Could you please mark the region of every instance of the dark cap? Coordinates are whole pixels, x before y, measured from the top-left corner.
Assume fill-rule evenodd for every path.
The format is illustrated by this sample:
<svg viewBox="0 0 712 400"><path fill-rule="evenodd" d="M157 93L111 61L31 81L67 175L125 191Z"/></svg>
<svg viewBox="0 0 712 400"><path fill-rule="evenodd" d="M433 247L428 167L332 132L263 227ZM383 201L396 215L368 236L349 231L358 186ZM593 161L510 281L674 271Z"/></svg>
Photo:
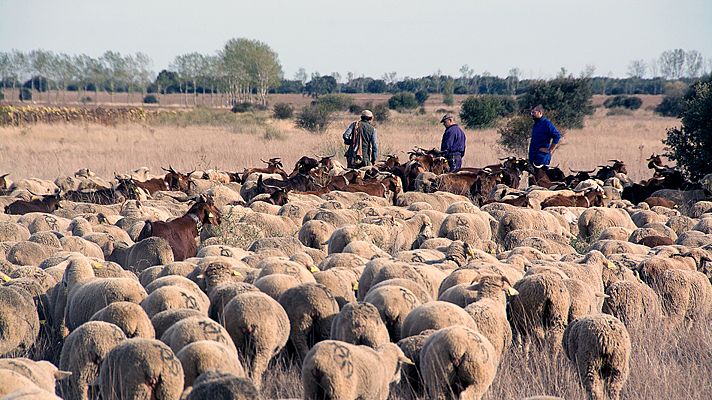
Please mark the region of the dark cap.
<svg viewBox="0 0 712 400"><path fill-rule="evenodd" d="M450 113L447 113L441 118L440 123L444 122L449 119L454 121L454 114Z"/></svg>

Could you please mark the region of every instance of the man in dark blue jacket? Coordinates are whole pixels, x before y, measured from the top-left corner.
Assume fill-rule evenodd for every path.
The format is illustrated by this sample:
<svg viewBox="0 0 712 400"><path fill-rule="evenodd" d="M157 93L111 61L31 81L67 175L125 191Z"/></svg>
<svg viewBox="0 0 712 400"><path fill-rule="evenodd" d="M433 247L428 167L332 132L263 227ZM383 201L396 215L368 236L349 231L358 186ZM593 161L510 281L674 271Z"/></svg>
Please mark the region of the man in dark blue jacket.
<svg viewBox="0 0 712 400"><path fill-rule="evenodd" d="M531 115L534 121L531 140L529 148L529 162L535 166L550 165L552 155L560 140L561 134L549 120L543 116L544 110L543 106L538 105L531 109Z"/></svg>
<svg viewBox="0 0 712 400"><path fill-rule="evenodd" d="M462 158L465 154L466 142L466 138L463 131L454 121L454 115L448 112L440 121L446 128L442 138L441 149L443 156L447 159L450 170L450 172L456 172L462 168Z"/></svg>

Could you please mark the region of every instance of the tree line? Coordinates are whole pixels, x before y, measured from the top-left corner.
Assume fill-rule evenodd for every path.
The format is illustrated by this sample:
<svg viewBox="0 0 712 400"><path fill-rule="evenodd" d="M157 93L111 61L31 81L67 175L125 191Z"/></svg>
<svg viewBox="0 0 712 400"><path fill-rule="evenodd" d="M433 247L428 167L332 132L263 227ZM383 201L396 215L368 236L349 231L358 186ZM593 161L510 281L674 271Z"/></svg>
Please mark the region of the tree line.
<svg viewBox="0 0 712 400"><path fill-rule="evenodd" d="M144 53L124 54L108 50L97 59L86 54L72 55L42 50L0 52L0 88L24 88L20 95L32 96L32 91L43 93L46 101L51 102L51 90L65 102L67 91L75 91L78 100L87 99L87 92L105 92L110 94L113 103L116 93L124 93L129 103L132 93L184 94L184 105L198 104L197 94L209 94L212 105L216 94L222 104L258 103L266 106L268 93L300 93L316 97L331 93L439 93L450 99L455 94L476 94L521 95L542 80L523 78L519 68L511 68L505 78L485 73L477 74L467 65L463 65L456 77L437 72L420 78L398 78L395 72L386 73L380 78L357 76L349 71L344 78L338 73L324 75L314 72L310 77L302 67L292 79L285 79L277 53L261 41L239 38L229 40L222 49L213 54L189 53L176 56L169 66L158 73L153 72L151 58ZM682 82L686 87L712 68L712 59L706 61L697 50L672 49L662 52L660 56L649 61L633 60L628 64L627 78L614 78L594 75L596 67L588 66L579 75L590 80L592 93L609 95L626 94L663 94L672 82ZM562 68L555 79L573 76Z"/></svg>

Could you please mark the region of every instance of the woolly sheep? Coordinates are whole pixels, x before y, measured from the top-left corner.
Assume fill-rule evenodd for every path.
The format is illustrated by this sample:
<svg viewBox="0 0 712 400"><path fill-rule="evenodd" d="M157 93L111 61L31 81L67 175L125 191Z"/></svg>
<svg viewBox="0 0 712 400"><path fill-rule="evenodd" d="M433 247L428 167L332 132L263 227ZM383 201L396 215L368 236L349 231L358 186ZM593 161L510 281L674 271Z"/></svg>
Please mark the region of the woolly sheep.
<svg viewBox="0 0 712 400"><path fill-rule="evenodd" d="M40 323L36 309L31 294L19 287L10 287L0 286L0 357L4 357L10 355L23 353L30 349L39 333Z"/></svg>
<svg viewBox="0 0 712 400"><path fill-rule="evenodd" d="M363 345L376 348L383 344L390 342L389 334L387 329L380 316L379 311L374 305L367 303L348 303L343 307L341 311L334 319L331 326L330 338L333 340L338 340L357 345Z"/></svg>
<svg viewBox="0 0 712 400"><path fill-rule="evenodd" d="M465 311L472 317L476 324L478 332L488 339L492 345L497 356L501 357L511 344L512 338L512 333L511 328L507 319L506 308L506 300L508 296L515 296L519 293L514 289L506 278L499 276L486 275L481 277L478 283L472 286L476 294L474 301L465 307Z"/></svg>
<svg viewBox="0 0 712 400"><path fill-rule="evenodd" d="M28 241L23 241L15 244L6 252L6 260L16 265L39 265L41 261L57 252L57 249L52 247L37 243Z"/></svg>
<svg viewBox="0 0 712 400"><path fill-rule="evenodd" d="M373 304L378 310L382 320L386 326L387 330L392 341L397 341L402 338L401 334L404 320L411 311L421 305L421 301L417 297L411 290L401 286L385 285L385 286L374 288L365 296L364 302Z"/></svg>
<svg viewBox="0 0 712 400"><path fill-rule="evenodd" d="M622 280L613 283L607 287L606 292L607 298L604 299L604 303L602 309L603 312L614 316L622 321L630 331L634 331L646 326L645 321L655 322L659 321L662 316L662 311L660 301L653 289L641 282L637 281Z"/></svg>
<svg viewBox="0 0 712 400"><path fill-rule="evenodd" d="M183 308L197 310L203 315L208 315L208 302L204 302L204 294L198 296L191 290L171 285L158 288L145 298L141 303L142 308L146 311L147 315L151 318L160 312L172 309L179 309Z"/></svg>
<svg viewBox="0 0 712 400"><path fill-rule="evenodd" d="M637 228L629 215L625 210L612 208L608 208L592 207L583 212L579 218L578 224L580 237L588 241L596 240L603 230L609 227L617 226L633 230Z"/></svg>
<svg viewBox="0 0 712 400"><path fill-rule="evenodd" d="M182 366L184 377L184 387L190 387L199 376L208 371L215 371L229 373L241 377L246 377L245 373L238 359L237 354L232 352L228 347L223 344L214 341L206 340L201 340L188 344L176 354Z"/></svg>
<svg viewBox="0 0 712 400"><path fill-rule="evenodd" d="M549 231L565 237L570 237L572 236L569 230L568 223L563 217L544 211L540 211L524 208L514 207L499 218L499 223L496 235L497 241L501 242L509 232L518 229L530 229L544 231Z"/></svg>
<svg viewBox="0 0 712 400"><path fill-rule="evenodd" d="M275 357L285 346L290 336L290 321L288 315L283 308L277 301L262 293L249 291L236 296L225 306L224 321L224 326L238 349L246 364L249 374L257 388L261 387L262 377L271 359Z"/></svg>
<svg viewBox="0 0 712 400"><path fill-rule="evenodd" d="M229 348L232 352L238 352L231 338L225 328L216 322L204 316L183 318L176 322L164 332L160 339L164 343L170 347L176 353L188 344L200 340L211 340L222 344Z"/></svg>
<svg viewBox="0 0 712 400"><path fill-rule="evenodd" d="M662 299L663 310L668 317L675 322L685 321L705 321L712 313L712 287L709 280L705 274L695 271L691 271L672 268L662 272L659 278L651 286Z"/></svg>
<svg viewBox="0 0 712 400"><path fill-rule="evenodd" d="M430 302L434 299L430 292L423 287L423 285L416 282L410 279L402 278L392 278L379 282L371 287L369 290L369 293L381 287L388 286L396 286L405 288L412 292L418 300L419 302L424 303ZM368 293L365 295L368 296Z"/></svg>
<svg viewBox="0 0 712 400"><path fill-rule="evenodd" d="M288 290L295 287L299 286L301 283L291 275L276 273L262 277L256 280L254 284L260 291L268 295L277 301L280 296Z"/></svg>
<svg viewBox="0 0 712 400"><path fill-rule="evenodd" d="M348 303L356 303L355 291L358 287L358 280L359 276L358 271L342 268L332 268L325 271L321 271L314 273L314 277L317 283L321 284L328 288L338 303L341 309Z"/></svg>
<svg viewBox="0 0 712 400"><path fill-rule="evenodd" d="M438 281L427 279L421 271L413 265L405 264L407 263L391 263L380 268L373 278L370 286L374 286L380 282L391 279L406 279L414 282L426 290L430 298L435 297L441 281L445 278L446 274L443 274L442 278ZM361 289L360 283L359 288Z"/></svg>
<svg viewBox="0 0 712 400"><path fill-rule="evenodd" d="M192 317L201 317L205 315L199 310L181 308L171 309L160 312L156 314L151 318L151 322L154 327L156 334L156 338L160 338L172 325L181 320Z"/></svg>
<svg viewBox="0 0 712 400"><path fill-rule="evenodd" d="M283 293L278 300L288 316L290 324L290 340L294 347L299 358L303 360L312 345L329 337L332 320L339 313L339 307L332 293L323 285L312 283L307 283L292 288Z"/></svg>
<svg viewBox="0 0 712 400"><path fill-rule="evenodd" d="M568 326L564 333L563 345L566 355L576 366L589 399L604 399L604 387L610 399L616 400L620 398L620 393L628 378L631 349L631 343L629 334L624 324L615 317L605 314L596 314L577 319Z"/></svg>
<svg viewBox="0 0 712 400"><path fill-rule="evenodd" d="M243 400L259 400L263 399L258 390L250 380L226 373L214 371L208 371L199 376L195 381L192 389L186 394L184 393L186 400L207 400L220 399Z"/></svg>
<svg viewBox="0 0 712 400"><path fill-rule="evenodd" d="M426 330L417 335L408 337L398 341L397 344L403 352L405 356L413 362L413 364L404 364L402 370L403 377L408 386L412 389L414 394L418 395L422 395L423 388L423 384L419 368L420 360L420 353L430 335L436 331L433 330Z"/></svg>
<svg viewBox="0 0 712 400"><path fill-rule="evenodd" d="M201 304L207 304L209 301L208 297L195 282L185 277L178 275L168 275L159 277L144 287L149 295L159 288L170 286L177 287L187 290L197 298Z"/></svg>
<svg viewBox="0 0 712 400"><path fill-rule="evenodd" d="M386 400L389 395L390 386L400 381L400 363L412 363L405 356L398 346L392 343L385 344L376 349L365 346L358 346L339 341L328 340L316 344L307 354L303 364L301 376L305 399L319 398L342 399L375 399Z"/></svg>
<svg viewBox="0 0 712 400"><path fill-rule="evenodd" d="M587 248L587 252L594 250L600 251L604 255L608 257L614 254L622 254L626 253L631 254L647 254L648 250L648 247L628 242L625 240L615 240L607 239L605 240L598 240L594 242Z"/></svg>
<svg viewBox="0 0 712 400"><path fill-rule="evenodd" d="M151 339L135 338L126 340L114 347L104 359L101 365L99 379L102 398L107 400L118 399L179 399L183 388L184 376L181 364L170 347L159 341Z"/></svg>
<svg viewBox="0 0 712 400"><path fill-rule="evenodd" d="M333 255L347 253L356 255L365 259L368 260L379 257L388 257L388 254L373 244L365 241L356 240L351 242L343 249L343 253L336 253Z"/></svg>
<svg viewBox="0 0 712 400"><path fill-rule="evenodd" d="M118 344L127 338L119 327L103 321L89 321L70 333L65 340L59 360L59 368L73 373L69 378L60 382L61 395L66 398L86 400L95 398L98 393L95 393L94 383L99 374L101 363L108 353Z"/></svg>
<svg viewBox="0 0 712 400"><path fill-rule="evenodd" d="M489 220L491 217L486 213L477 211L476 213L460 213L448 215L441 224L437 236L447 238L453 240L460 240L471 243L480 240L489 240L493 237Z"/></svg>
<svg viewBox="0 0 712 400"><path fill-rule="evenodd" d="M60 241L62 247L65 251L76 252L84 255L88 257L100 259L104 260L104 253L102 249L96 244L80 237L67 236L61 238Z"/></svg>
<svg viewBox="0 0 712 400"><path fill-rule="evenodd" d="M361 271L369 260L358 255L344 252L345 253L338 253L330 254L320 262L317 268L322 271L334 268L342 268Z"/></svg>
<svg viewBox="0 0 712 400"><path fill-rule="evenodd" d="M412 310L405 318L401 330L401 338L417 335L421 332L428 329L440 329L451 326L458 325L462 325L477 331L476 323L467 312L454 304L440 301L433 301L422 305Z"/></svg>
<svg viewBox="0 0 712 400"><path fill-rule="evenodd" d="M499 359L491 343L482 335L474 329L465 326L457 325L441 329L429 336L420 353L420 369L429 399L439 399L450 398L450 394L454 394L456 398L465 399L480 399L488 389L494 379L498 365Z"/></svg>
<svg viewBox="0 0 712 400"><path fill-rule="evenodd" d="M111 323L119 327L125 334L127 338L141 337L151 339L155 338L155 330L148 316L140 305L130 302L116 302L110 304L97 312L92 316L90 320L95 321L103 321Z"/></svg>
<svg viewBox="0 0 712 400"><path fill-rule="evenodd" d="M257 287L251 284L242 282L229 282L220 285L212 289L209 294L209 301L210 303L208 315L211 319L223 323L223 317L224 309L231 299L240 294L251 291L260 291Z"/></svg>
<svg viewBox="0 0 712 400"><path fill-rule="evenodd" d="M10 370L16 372L28 379L39 388L54 394L56 388L57 382L71 376L71 372L59 370L56 366L47 361L34 361L27 358L8 358L4 359L0 359L0 370Z"/></svg>
<svg viewBox="0 0 712 400"><path fill-rule="evenodd" d="M140 304L143 300L147 298L147 293L137 280L129 278L98 278L76 286L69 286L69 294L65 311L65 319L67 328L71 331L90 319L98 311L112 303L116 302L125 301Z"/></svg>
<svg viewBox="0 0 712 400"><path fill-rule="evenodd" d="M131 246L125 265L121 265L139 273L145 269L155 265L165 265L174 262L174 255L169 243L165 239L158 237L149 237L138 242Z"/></svg>
<svg viewBox="0 0 712 400"><path fill-rule="evenodd" d="M5 399L18 394L19 391L28 389L33 391L40 390L42 395L50 395L52 394L37 387L32 381L18 372L12 370L0 368L0 382L4 382L0 387L0 396ZM34 399L36 397L30 397Z"/></svg>
<svg viewBox="0 0 712 400"><path fill-rule="evenodd" d="M18 242L28 240L30 237L30 233L28 229L24 226L13 222L5 221L0 221L0 242Z"/></svg>

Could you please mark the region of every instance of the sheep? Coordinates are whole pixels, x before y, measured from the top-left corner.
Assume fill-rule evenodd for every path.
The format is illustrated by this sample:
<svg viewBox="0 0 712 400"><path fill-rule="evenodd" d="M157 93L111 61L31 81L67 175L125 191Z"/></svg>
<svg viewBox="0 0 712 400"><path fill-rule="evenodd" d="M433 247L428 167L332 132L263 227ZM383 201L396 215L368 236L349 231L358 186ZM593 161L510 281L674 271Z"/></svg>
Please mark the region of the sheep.
<svg viewBox="0 0 712 400"><path fill-rule="evenodd" d="M0 359L0 370L10 370L16 372L28 379L39 388L54 394L56 388L57 382L71 376L71 372L59 370L58 368L48 361L34 361L27 358L10 358L6 359Z"/></svg>
<svg viewBox="0 0 712 400"><path fill-rule="evenodd" d="M432 333L437 332L434 330L427 330L422 332L418 335L412 336L400 340L396 343L401 349L406 357L410 359L413 363L413 365L407 364L403 365L402 373L409 388L411 388L416 395L422 395L423 385L419 369L420 359L420 353L426 341Z"/></svg>
<svg viewBox="0 0 712 400"><path fill-rule="evenodd" d="M418 300L419 302L424 303L430 302L434 299L430 292L424 288L424 286L410 279L402 278L393 278L381 281L374 285L369 289L369 293L372 291L385 286L396 286L405 288L412 292ZM366 296L369 294L367 292Z"/></svg>
<svg viewBox="0 0 712 400"><path fill-rule="evenodd" d="M401 338L417 335L421 332L428 329L439 329L455 325L462 325L477 331L476 323L466 311L454 304L440 301L433 301L422 305L412 310L405 318L401 330Z"/></svg>
<svg viewBox="0 0 712 400"><path fill-rule="evenodd" d="M229 282L217 286L210 291L209 296L210 307L209 305L208 315L211 319L223 323L223 318L224 308L231 299L240 294L250 291L260 291L257 287L251 284L242 282Z"/></svg>
<svg viewBox="0 0 712 400"><path fill-rule="evenodd" d="M568 318L571 302L570 296L562 277L547 273L526 276L514 284L514 289L518 291L519 295L512 298L509 303L507 309L514 339L518 344L528 344L532 342L538 346L546 344L556 346L560 344L563 333L568 323Z"/></svg>
<svg viewBox="0 0 712 400"><path fill-rule="evenodd" d="M0 242L19 242L29 240L31 234L28 229L24 226L20 224L12 222L6 221L0 221Z"/></svg>
<svg viewBox="0 0 712 400"><path fill-rule="evenodd" d="M373 278L370 286L374 286L380 282L391 279L405 279L410 280L419 285L428 292L428 298L434 298L437 294L437 288L439 287L440 283L446 276L444 273L441 280L435 280L427 279L422 269L416 268L416 266L400 262L401 263L391 263L380 268ZM423 302L430 300L421 298ZM414 290L410 286L409 289Z"/></svg>
<svg viewBox="0 0 712 400"><path fill-rule="evenodd" d="M568 238L572 236L569 230L568 223L564 218L559 215L550 213L545 211L540 211L523 208L513 207L506 212L498 219L499 223L496 233L496 238L499 244L509 232L518 229L531 229L543 231L549 231Z"/></svg>
<svg viewBox="0 0 712 400"><path fill-rule="evenodd" d="M358 256L364 259L368 260L379 257L388 257L388 253L387 253L371 243L364 241L357 240L351 242L343 249L343 253L336 253L334 254L353 254Z"/></svg>
<svg viewBox="0 0 712 400"><path fill-rule="evenodd" d="M507 319L506 308L506 302L507 296L515 296L519 293L514 289L506 278L500 276L486 275L481 277L478 283L472 286L477 294L473 302L466 306L465 310L475 322L478 332L488 339L492 345L497 356L501 357L508 348L512 340L512 333L511 328Z"/></svg>
<svg viewBox="0 0 712 400"><path fill-rule="evenodd" d="M172 309L178 309L185 308L199 311L203 315L207 315L209 306L205 294L198 295L192 290L176 286L170 285L157 288L146 297L141 303L142 308L144 309L147 315L151 318L160 312Z"/></svg>
<svg viewBox="0 0 712 400"><path fill-rule="evenodd" d="M104 260L104 251L96 244L80 237L66 236L59 240L62 247L65 251L76 252L84 255L88 257Z"/></svg>
<svg viewBox="0 0 712 400"><path fill-rule="evenodd" d="M70 377L60 382L60 394L66 398L86 400L96 398L98 394L93 384L99 375L99 371L102 361L115 346L127 339L124 333L118 326L102 321L90 321L83 324L69 334L65 340L58 365L61 370L65 370L73 373Z"/></svg>
<svg viewBox="0 0 712 400"><path fill-rule="evenodd" d="M200 340L189 344L182 348L176 355L182 366L184 377L184 387L190 387L198 377L205 372L210 371L216 371L228 373L241 377L246 377L245 373L239 361L236 353L231 352L228 347L220 343L208 340Z"/></svg>
<svg viewBox="0 0 712 400"><path fill-rule="evenodd" d="M25 384L21 382L15 381L11 378L4 379L5 380L13 380L13 386L18 385L20 389L15 390L2 397L5 400L12 400L25 399L30 398L34 400L61 400L61 398L57 396L53 393L43 390L33 385L25 386ZM8 372L12 374L9 370Z"/></svg>
<svg viewBox="0 0 712 400"><path fill-rule="evenodd" d="M0 395L2 399L15 398L22 398L20 397L13 397L19 395L20 391L24 391L28 390L35 393L39 393L39 396L32 396L31 399L44 399L53 394L36 386L31 380L20 373L9 369L0 369L0 382L4 383L0 387ZM50 398L57 398L56 396Z"/></svg>
<svg viewBox="0 0 712 400"><path fill-rule="evenodd" d="M6 252L6 260L16 265L39 265L41 261L57 252L55 248L38 243L27 241L23 241L15 244Z"/></svg>
<svg viewBox="0 0 712 400"><path fill-rule="evenodd" d="M379 311L375 306L369 303L348 303L342 309L332 322L330 336L331 340L338 340L357 345L363 345L376 348L383 344L390 342L390 339L388 331L380 316Z"/></svg>
<svg viewBox="0 0 712 400"><path fill-rule="evenodd" d="M348 303L356 303L355 293L358 288L358 281L359 275L358 271L344 268L332 268L325 271L321 271L314 273L314 277L317 283L321 284L328 288L335 298L341 309Z"/></svg>
<svg viewBox="0 0 712 400"><path fill-rule="evenodd" d="M453 240L460 240L471 243L479 240L486 241L492 238L491 226L489 220L491 218L488 213L480 212L475 213L460 213L448 215L441 224L437 236L444 237Z"/></svg>
<svg viewBox="0 0 712 400"><path fill-rule="evenodd" d="M102 398L107 400L116 399L178 399L182 393L184 380L184 374L181 364L170 347L159 341L152 339L135 338L126 340L114 347L102 361L99 377L99 384Z"/></svg>
<svg viewBox="0 0 712 400"><path fill-rule="evenodd" d="M40 327L40 323L37 311L31 294L19 287L10 287L0 286L0 357L5 357L15 354L21 354L26 352L31 348L39 334Z"/></svg>
<svg viewBox="0 0 712 400"><path fill-rule="evenodd" d="M67 301L65 312L65 319L67 328L71 331L90 319L98 311L112 303L116 302L125 301L140 304L148 295L144 289L137 280L129 278L99 278L75 285L69 287L69 294Z"/></svg>
<svg viewBox="0 0 712 400"><path fill-rule="evenodd" d="M581 238L587 241L592 241L596 240L603 230L609 227L617 226L632 230L637 228L629 215L625 210L613 208L606 208L594 207L588 209L581 214L578 222L579 230L579 234Z"/></svg>
<svg viewBox="0 0 712 400"><path fill-rule="evenodd" d="M234 352L238 352L228 332L218 323L204 316L183 318L176 322L164 332L160 339L164 343L168 345L175 353L179 352L183 347L192 342L200 340L211 340L222 344Z"/></svg>
<svg viewBox="0 0 712 400"><path fill-rule="evenodd" d="M192 317L201 317L205 315L199 310L180 308L176 309L171 309L160 312L151 317L151 322L154 327L156 334L156 338L160 338L172 325L181 320Z"/></svg>
<svg viewBox="0 0 712 400"><path fill-rule="evenodd" d="M575 364L589 399L604 399L604 387L610 399L616 400L620 398L620 393L628 378L631 349L631 342L629 334L625 326L618 318L605 314L596 314L577 319L568 326L564 333L563 345L566 355Z"/></svg>
<svg viewBox="0 0 712 400"><path fill-rule="evenodd" d="M271 274L258 279L253 284L262 292L268 295L277 301L280 296L288 290L295 287L299 286L301 283L292 276L286 274L274 273L276 274Z"/></svg>
<svg viewBox="0 0 712 400"><path fill-rule="evenodd" d="M243 378L227 373L215 371L209 371L202 374L196 379L192 388L185 392L183 396L187 400L207 400L220 399L243 400L262 400L263 398L252 382L248 379Z"/></svg>
<svg viewBox="0 0 712 400"><path fill-rule="evenodd" d="M316 343L329 337L332 320L339 313L339 307L332 293L323 284L307 283L289 289L280 296L278 300L288 316L290 324L290 333L289 338L300 360L304 360L309 349Z"/></svg>
<svg viewBox="0 0 712 400"><path fill-rule="evenodd" d="M386 327L392 342L397 341L402 338L401 333L404 321L407 315L414 309L420 306L421 302L412 291L402 286L386 285L372 290L364 297L364 302L372 304L378 309L380 316Z"/></svg>
<svg viewBox="0 0 712 400"><path fill-rule="evenodd" d="M224 318L224 326L235 344L246 363L249 375L257 388L261 387L262 377L271 359L277 355L285 346L290 336L290 320L287 313L277 301L263 293L250 291L235 296L225 307Z"/></svg>
<svg viewBox="0 0 712 400"><path fill-rule="evenodd" d="M614 254L647 254L649 248L645 246L632 243L622 240L617 240L608 239L604 240L598 240L592 243L586 250L588 252L594 250L600 251L605 256L610 256Z"/></svg>
<svg viewBox="0 0 712 400"><path fill-rule="evenodd" d="M672 268L662 272L657 280L651 286L662 299L663 311L673 322L690 321L705 321L712 313L712 287L706 275L700 272Z"/></svg>
<svg viewBox="0 0 712 400"><path fill-rule="evenodd" d="M141 306L137 304L129 302L116 302L110 304L97 312L92 316L90 320L95 321L103 321L112 323L120 328L125 334L127 338L141 337L151 339L155 338L155 330L148 316Z"/></svg>
<svg viewBox="0 0 712 400"><path fill-rule="evenodd" d="M302 367L301 378L304 389L304 399L316 398L341 399L372 399L386 400L389 395L391 385L400 382L400 367L402 363L413 363L403 353L398 346L392 343L387 343L375 349L365 346L358 346L339 341L327 340L316 344L307 354Z"/></svg>
<svg viewBox="0 0 712 400"><path fill-rule="evenodd" d="M474 329L464 326L456 325L438 330L428 337L420 353L420 369L425 387L429 398L436 399L453 398L466 399L481 399L493 381L499 364L499 359L492 344L482 335Z"/></svg>
<svg viewBox="0 0 712 400"><path fill-rule="evenodd" d="M149 237L138 242L131 246L126 260L126 264L121 266L125 268L130 269L138 273L149 267L157 265L164 265L172 263L174 260L173 252L167 240L159 237Z"/></svg>
<svg viewBox="0 0 712 400"><path fill-rule="evenodd" d="M298 233L298 240L305 246L317 249L326 250L328 241L336 227L327 221L319 220L310 220L303 223Z"/></svg>
<svg viewBox="0 0 712 400"><path fill-rule="evenodd" d="M258 263L257 267L260 271L257 279L273 274L278 273L289 275L293 277L297 281L301 283L314 283L315 279L313 273L317 271L316 267L310 269L299 263L280 257L269 257Z"/></svg>
<svg viewBox="0 0 712 400"><path fill-rule="evenodd" d="M649 321L654 322L659 321L662 316L662 308L660 301L655 292L650 287L639 281L622 280L613 283L606 288L606 296L602 309L603 312L614 316L622 321L630 331L638 330L645 326L644 322Z"/></svg>

